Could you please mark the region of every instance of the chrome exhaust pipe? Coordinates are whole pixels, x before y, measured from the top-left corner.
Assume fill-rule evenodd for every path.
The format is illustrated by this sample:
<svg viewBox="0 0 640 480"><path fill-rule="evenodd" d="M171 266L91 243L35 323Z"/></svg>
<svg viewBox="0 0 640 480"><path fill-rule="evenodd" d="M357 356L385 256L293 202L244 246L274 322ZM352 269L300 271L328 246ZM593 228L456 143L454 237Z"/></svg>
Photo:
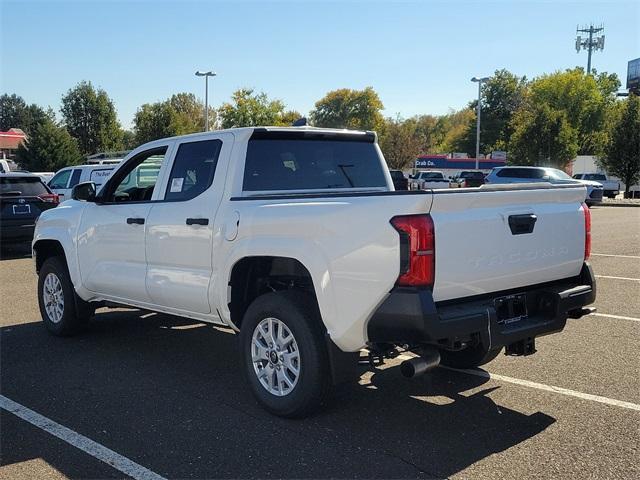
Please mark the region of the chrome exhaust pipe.
<svg viewBox="0 0 640 480"><path fill-rule="evenodd" d="M440 362L440 353L436 348L423 350L420 356L407 360L403 361L400 366L401 374L407 378L412 378L423 374L437 367Z"/></svg>

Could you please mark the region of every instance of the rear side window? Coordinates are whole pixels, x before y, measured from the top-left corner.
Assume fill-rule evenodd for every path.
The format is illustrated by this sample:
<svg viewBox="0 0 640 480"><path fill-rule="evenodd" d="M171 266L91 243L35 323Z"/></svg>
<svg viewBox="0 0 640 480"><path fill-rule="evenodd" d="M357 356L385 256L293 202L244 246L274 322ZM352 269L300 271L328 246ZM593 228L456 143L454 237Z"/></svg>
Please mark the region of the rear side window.
<svg viewBox="0 0 640 480"><path fill-rule="evenodd" d="M4 177L0 179L0 196L38 196L49 193L49 191L39 178L27 178L23 177L11 178Z"/></svg>
<svg viewBox="0 0 640 480"><path fill-rule="evenodd" d="M174 161L165 195L165 200L182 201L194 198L202 193L210 187L213 181L220 151L222 146L222 141L217 139L204 141L184 143L180 145Z"/></svg>
<svg viewBox="0 0 640 480"><path fill-rule="evenodd" d="M81 173L82 173L81 169L74 169L72 174L70 183L69 184L69 188L72 188L76 186L80 181Z"/></svg>
<svg viewBox="0 0 640 480"><path fill-rule="evenodd" d="M268 191L322 189L387 187L386 180L380 159L374 143L347 139L342 140L261 138L249 140L245 167L243 191Z"/></svg>
<svg viewBox="0 0 640 480"><path fill-rule="evenodd" d="M529 178L533 179L537 178L538 179L542 178L545 174L542 169L528 168L505 168L498 171L497 175L498 177L515 178L521 178L525 179Z"/></svg>

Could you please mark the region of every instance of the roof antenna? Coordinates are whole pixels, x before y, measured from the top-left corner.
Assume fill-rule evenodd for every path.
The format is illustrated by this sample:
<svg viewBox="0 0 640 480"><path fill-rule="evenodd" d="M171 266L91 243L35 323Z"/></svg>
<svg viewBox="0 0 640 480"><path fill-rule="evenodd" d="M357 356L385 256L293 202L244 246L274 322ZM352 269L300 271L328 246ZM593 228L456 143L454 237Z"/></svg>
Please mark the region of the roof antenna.
<svg viewBox="0 0 640 480"><path fill-rule="evenodd" d="M302 126L306 126L308 125L307 118L305 117L301 117L293 122L292 125L292 126L297 127Z"/></svg>

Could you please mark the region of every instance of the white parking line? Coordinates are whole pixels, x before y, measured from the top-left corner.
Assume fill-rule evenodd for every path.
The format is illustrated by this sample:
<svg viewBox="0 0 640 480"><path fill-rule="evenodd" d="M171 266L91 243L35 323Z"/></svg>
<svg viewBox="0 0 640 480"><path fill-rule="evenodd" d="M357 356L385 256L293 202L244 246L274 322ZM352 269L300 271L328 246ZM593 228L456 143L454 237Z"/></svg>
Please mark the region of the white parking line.
<svg viewBox="0 0 640 480"><path fill-rule="evenodd" d="M599 316L607 318L611 318L616 319L633 321L640 322L640 318L631 317L608 314L596 313L592 313L588 316L594 315L592 316Z"/></svg>
<svg viewBox="0 0 640 480"><path fill-rule="evenodd" d="M624 277L611 276L601 275L595 275L596 278L602 278L619 280L632 281L640 282L640 279L636 278Z"/></svg>
<svg viewBox="0 0 640 480"><path fill-rule="evenodd" d="M621 258L625 258L640 259L640 256L626 255L609 254L591 253L591 256L613 257Z"/></svg>
<svg viewBox="0 0 640 480"><path fill-rule="evenodd" d="M444 366L440 364L440 368L457 372L505 382L536 389L564 395L586 400L638 411L640 411L640 405L633 403L596 395L584 393L564 388L510 377L497 374L490 373L483 370L459 369ZM408 360L415 357L403 354L395 358L402 360Z"/></svg>
<svg viewBox="0 0 640 480"><path fill-rule="evenodd" d="M165 480L163 477L102 445L44 416L0 394L0 408L9 412L71 445L98 459L125 474L137 480Z"/></svg>
<svg viewBox="0 0 640 480"><path fill-rule="evenodd" d="M640 405L633 403L580 392L560 387L519 379L491 373L481 370L457 369L446 367L441 367L454 371L477 376L501 381L536 389L564 395L586 400L637 411L640 411Z"/></svg>

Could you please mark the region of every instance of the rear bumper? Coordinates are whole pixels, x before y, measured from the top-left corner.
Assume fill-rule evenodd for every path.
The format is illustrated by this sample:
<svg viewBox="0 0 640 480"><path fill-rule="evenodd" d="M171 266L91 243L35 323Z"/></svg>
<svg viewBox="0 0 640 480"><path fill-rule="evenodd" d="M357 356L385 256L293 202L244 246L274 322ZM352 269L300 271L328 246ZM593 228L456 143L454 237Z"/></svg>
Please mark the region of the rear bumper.
<svg viewBox="0 0 640 480"><path fill-rule="evenodd" d="M3 223L0 227L0 240L4 243L10 243L31 240L34 234L35 224L31 223L22 225L18 225L12 224L8 225Z"/></svg>
<svg viewBox="0 0 640 480"><path fill-rule="evenodd" d="M604 193L603 189L593 189L589 196L587 197L585 201L587 204L591 204L598 203L602 202Z"/></svg>
<svg viewBox="0 0 640 480"><path fill-rule="evenodd" d="M595 302L596 290L595 279L590 265L585 263L578 277L545 284L459 300L435 303L430 290L395 288L370 319L368 326L368 338L371 343L405 343L410 345L431 344L445 349L456 350L467 344L480 342L493 348L497 348L560 331L564 328L568 317L577 318L584 314L583 307ZM516 321L499 320L494 301L509 295L523 295L526 300L527 315Z"/></svg>

